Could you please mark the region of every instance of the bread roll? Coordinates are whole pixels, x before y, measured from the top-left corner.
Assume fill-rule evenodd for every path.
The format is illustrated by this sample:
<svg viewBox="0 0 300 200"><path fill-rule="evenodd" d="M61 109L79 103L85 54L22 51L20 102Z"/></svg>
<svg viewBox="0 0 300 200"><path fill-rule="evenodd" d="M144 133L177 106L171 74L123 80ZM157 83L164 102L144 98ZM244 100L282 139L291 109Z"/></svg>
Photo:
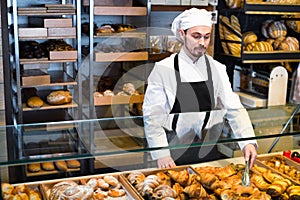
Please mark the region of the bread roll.
<svg viewBox="0 0 300 200"><path fill-rule="evenodd" d="M54 91L50 93L47 97L47 102L52 105L59 105L69 103L72 101L72 96L70 92L68 91L58 90L60 91Z"/></svg>
<svg viewBox="0 0 300 200"><path fill-rule="evenodd" d="M61 161L55 161L55 165L58 170L63 171L67 171L68 168L66 162L63 160L59 160Z"/></svg>
<svg viewBox="0 0 300 200"><path fill-rule="evenodd" d="M54 163L52 162L43 162L42 164L41 162L42 169L46 171L51 171L55 169Z"/></svg>
<svg viewBox="0 0 300 200"><path fill-rule="evenodd" d="M31 172L39 172L41 169L40 163L31 163L29 164L28 165L28 171Z"/></svg>
<svg viewBox="0 0 300 200"><path fill-rule="evenodd" d="M66 163L68 168L79 168L81 166L79 161L77 160L67 160Z"/></svg>
<svg viewBox="0 0 300 200"><path fill-rule="evenodd" d="M27 101L27 106L33 108L38 108L42 107L44 102L43 101L40 97L36 96L34 96L30 97Z"/></svg>

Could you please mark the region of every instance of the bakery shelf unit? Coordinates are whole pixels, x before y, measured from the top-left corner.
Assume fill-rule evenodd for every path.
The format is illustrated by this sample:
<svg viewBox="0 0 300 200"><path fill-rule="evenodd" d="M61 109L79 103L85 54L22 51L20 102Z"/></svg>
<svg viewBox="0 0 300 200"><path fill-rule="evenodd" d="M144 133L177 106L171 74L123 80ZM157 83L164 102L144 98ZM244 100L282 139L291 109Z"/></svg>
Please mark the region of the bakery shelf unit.
<svg viewBox="0 0 300 200"><path fill-rule="evenodd" d="M148 60L148 54L146 47L147 34L145 30L138 30L136 23L141 23L137 18L141 17L146 18L141 25L143 27L147 27L148 7L147 9L148 1L134 1L136 2L127 1L134 5L124 6L120 6L120 4L111 2L111 5L101 5L97 4L97 1L90 1L88 5L95 5L93 6L89 6L90 19L89 20L90 27L89 28L90 32L89 39L90 52L89 56L90 62L90 67L89 71L94 75L100 77L104 74L97 74L93 69L94 63L107 63L108 66L112 63L119 63L120 66L125 65L130 62L133 63L144 62ZM90 88L93 88L90 92L89 96L94 97L91 102L90 107L91 114L90 117L93 117L95 106L118 104L123 104L124 101L132 99L128 97L102 97L94 95L95 90L93 90L95 88L94 84L95 80L91 77L90 82ZM115 30L111 32L101 31L101 27L105 22L105 17L111 17L110 21L113 21L111 25L117 24L120 26L126 26L130 23L135 23L132 29L124 31ZM114 41L119 41L119 46L125 45L124 41L132 44L136 42L136 40L142 40L142 47L130 47L126 46L121 50L115 47ZM138 101L142 104L143 96L139 94L139 98L134 98L134 102ZM94 24L96 24L100 28L94 29ZM109 46L109 50L102 48L104 46ZM133 77L133 81L138 78L137 77ZM93 44L97 44L97 47L95 48ZM121 71L125 72L122 66ZM114 99L120 99L115 101ZM131 103L129 100L127 103Z"/></svg>
<svg viewBox="0 0 300 200"><path fill-rule="evenodd" d="M12 141L8 148L8 159L18 159L23 160L29 157L39 158L53 154L67 155L70 153L87 151L85 145L80 140L79 132L80 126L74 126L71 124L53 126L43 125L37 126L33 129L29 128L31 126L18 126L21 124L42 123L73 120L81 117L81 95L75 96L75 92L81 92L81 87L77 75L81 60L81 37L81 20L80 16L81 8L81 2L74 0L51 1L47 0L39 1L33 1L7 0L5 4L7 12L9 33L8 37L11 50L10 58L9 77L5 83L12 86L10 102L6 105L12 105L8 111L12 115L7 115L15 128L9 130ZM66 144L72 144L72 152L62 150L61 152L51 151L51 148L55 149L55 145L51 147L47 154L30 148L30 144L43 144L45 147L57 139L64 139ZM55 96L53 97L63 98L68 97L68 101L55 103L50 98L50 93L60 91L63 93L68 91L69 96ZM21 169L11 168L12 173L21 174L14 179L26 179L26 170L23 166ZM33 101L29 101L32 97L38 97ZM56 146L63 145L64 143L57 143ZM81 172L83 168L75 170ZM27 152L33 152L29 156Z"/></svg>
<svg viewBox="0 0 300 200"><path fill-rule="evenodd" d="M89 54L83 59L83 63L88 63L81 68L83 73L82 84L86 86L83 92L84 106L83 118L92 119L101 119L97 122L92 122L88 128L96 145L92 148L94 152L101 152L108 142L109 135L114 135L114 142L126 141L126 139L136 146L143 145L136 141L132 140L129 135L124 132L120 126L125 126L117 123L118 119L130 115L130 109L133 104L142 104L145 84L148 58L148 52L147 48L148 36L147 30L149 17L149 4L148 0L143 0L133 1L129 0L121 1L98 1L91 0L83 2L83 9L86 13L82 12L82 17L86 16L86 22L89 28L82 36L83 45L89 46ZM110 162L116 158L103 156L95 158L95 169L105 167L104 161ZM138 92L133 95L122 92L123 85L127 83L132 84ZM125 166L129 158L125 156L120 156L119 166L122 162ZM134 159L139 160L143 163L143 153L136 153ZM110 91L113 96L106 95L105 91ZM115 144L108 148L114 149L117 145ZM121 124L126 120L119 120ZM126 95L117 95L121 93Z"/></svg>
<svg viewBox="0 0 300 200"><path fill-rule="evenodd" d="M218 25L216 28L216 38L218 38L215 47L215 58L227 65L229 74L233 81L233 76L236 66L249 71L249 85L245 91L243 84L248 85L242 78L240 82L241 86L241 91L249 94L250 89L251 101L258 98L268 99L268 93L262 96L256 96L257 91L252 89L252 82L253 78L263 81L270 81L271 69L280 66L286 67L291 75L295 64L300 63L300 51L299 46L300 34L287 24L291 22L299 20L300 6L299 2L292 5L283 1L276 3L260 1L246 0L242 1L241 5L236 4L240 1L231 1L221 0L217 8L219 12ZM283 48L280 39L287 41L291 39L298 42L298 46L293 47L292 44L287 44L288 48ZM249 38L250 31L254 40L247 40L247 33ZM277 24L273 31L269 23ZM265 75L255 77L255 74L261 74ZM274 35L276 28L279 35ZM260 90L267 87L260 85ZM260 44L265 47L259 47ZM289 81L292 79L289 76ZM261 44L266 44L265 46Z"/></svg>
<svg viewBox="0 0 300 200"><path fill-rule="evenodd" d="M60 90L69 90L72 94L75 87L80 88L76 79L80 58L79 54L80 40L76 38L80 33L78 22L80 23L80 5L77 1L51 2L47 1L35 3L28 1L22 1L15 0L7 2L12 11L11 14L11 30L12 34L13 58L14 61L11 68L13 88L16 88L13 106L14 112L17 123L26 123L26 119L23 116L25 112L44 110L65 109L66 113L76 112L76 109L81 102L72 101L69 103L58 105L53 105L48 102L46 97L53 91ZM35 88L37 96L44 101L43 105L37 106L30 106L23 91L24 88ZM67 109L73 108L71 112Z"/></svg>
<svg viewBox="0 0 300 200"><path fill-rule="evenodd" d="M230 32L227 34L232 34L236 35L238 39L234 40L220 38L219 26L217 30L219 40L218 47L216 50L216 54L218 55L222 54L226 56L230 56L238 62L245 63L265 63L288 62L300 62L300 50L287 51L283 50L261 51L253 51L245 50L245 45L243 41L242 33L245 33L247 31L252 31L257 34L258 40L266 39L261 32L261 27L263 22L267 20L292 20L289 16L294 16L299 14L300 4L292 5L267 2L260 2L249 0L245 0L243 8L229 8L226 4L225 0L222 1L221 0L218 8L220 15L228 17L234 15L238 17L241 28L241 33L237 33L237 31L230 27L225 23L219 19L219 23L226 27ZM235 43L240 45L240 55L235 55L230 52L225 52L222 50L221 41L231 44ZM294 36L299 40L300 34L295 32L287 27L287 36Z"/></svg>

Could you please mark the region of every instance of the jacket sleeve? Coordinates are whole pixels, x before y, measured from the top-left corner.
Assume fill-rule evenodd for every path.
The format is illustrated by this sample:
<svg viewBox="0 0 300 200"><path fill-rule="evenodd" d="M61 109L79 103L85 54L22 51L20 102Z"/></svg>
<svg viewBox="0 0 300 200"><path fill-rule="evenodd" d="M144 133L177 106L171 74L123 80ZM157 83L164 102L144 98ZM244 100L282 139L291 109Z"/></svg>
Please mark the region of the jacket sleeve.
<svg viewBox="0 0 300 200"><path fill-rule="evenodd" d="M246 138L255 137L255 135L250 118L247 111L243 106L240 101L239 96L233 92L228 76L221 75L223 74L227 74L226 70L226 66L219 63L216 63L220 77L218 84L218 97L221 101L222 107L227 110L226 114L226 118L228 119L230 126L233 132L233 136L236 138ZM256 140L248 140L239 142L238 142L241 149L242 149L249 143L257 145Z"/></svg>

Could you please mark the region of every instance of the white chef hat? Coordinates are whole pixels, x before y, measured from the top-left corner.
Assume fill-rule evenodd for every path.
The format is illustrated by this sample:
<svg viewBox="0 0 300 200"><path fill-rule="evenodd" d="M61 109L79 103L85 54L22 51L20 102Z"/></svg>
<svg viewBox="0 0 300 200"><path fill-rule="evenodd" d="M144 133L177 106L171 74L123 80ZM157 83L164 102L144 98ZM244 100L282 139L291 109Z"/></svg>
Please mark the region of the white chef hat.
<svg viewBox="0 0 300 200"><path fill-rule="evenodd" d="M181 39L179 34L179 30L181 29L185 30L195 26L207 26L211 27L213 23L212 18L212 12L208 11L204 9L190 8L192 9L186 10L177 16L173 21L171 29L176 38L181 41Z"/></svg>

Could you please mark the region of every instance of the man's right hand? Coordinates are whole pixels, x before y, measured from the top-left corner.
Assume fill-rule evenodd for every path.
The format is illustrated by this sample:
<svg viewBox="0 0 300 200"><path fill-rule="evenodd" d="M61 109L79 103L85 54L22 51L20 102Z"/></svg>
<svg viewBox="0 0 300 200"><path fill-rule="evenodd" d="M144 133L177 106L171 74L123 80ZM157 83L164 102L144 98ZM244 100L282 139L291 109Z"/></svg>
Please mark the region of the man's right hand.
<svg viewBox="0 0 300 200"><path fill-rule="evenodd" d="M169 156L165 157L164 157L157 160L157 164L159 169L168 168L175 167L176 165L173 159Z"/></svg>

